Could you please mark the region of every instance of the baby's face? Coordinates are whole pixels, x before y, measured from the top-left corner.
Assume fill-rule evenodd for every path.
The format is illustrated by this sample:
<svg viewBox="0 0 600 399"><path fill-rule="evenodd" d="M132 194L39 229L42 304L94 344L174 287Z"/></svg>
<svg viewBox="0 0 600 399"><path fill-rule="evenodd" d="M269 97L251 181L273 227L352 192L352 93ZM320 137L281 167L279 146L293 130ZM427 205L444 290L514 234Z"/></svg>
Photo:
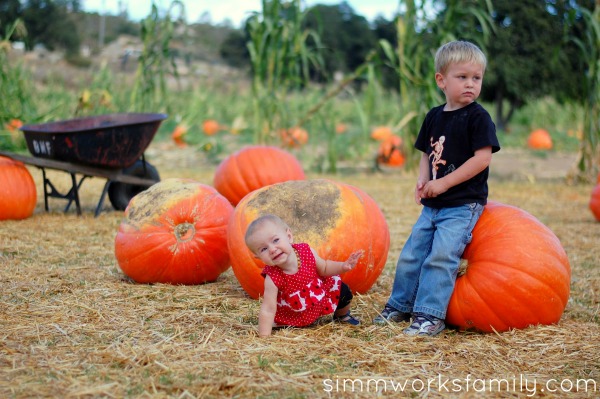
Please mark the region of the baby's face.
<svg viewBox="0 0 600 399"><path fill-rule="evenodd" d="M291 231L268 220L256 230L248 240L248 247L261 261L267 265L280 265L288 260L290 255L294 251L291 245L293 241Z"/></svg>

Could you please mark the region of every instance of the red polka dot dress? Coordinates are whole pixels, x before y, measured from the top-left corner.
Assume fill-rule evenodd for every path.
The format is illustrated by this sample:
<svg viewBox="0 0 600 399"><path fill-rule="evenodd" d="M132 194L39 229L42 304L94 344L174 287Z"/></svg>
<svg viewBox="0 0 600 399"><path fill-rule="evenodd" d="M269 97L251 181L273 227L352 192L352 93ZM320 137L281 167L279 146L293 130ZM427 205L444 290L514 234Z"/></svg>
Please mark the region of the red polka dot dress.
<svg viewBox="0 0 600 399"><path fill-rule="evenodd" d="M310 325L321 316L333 313L337 307L340 297L341 279L339 275L327 277L322 277L318 275L315 258L308 244L304 243L292 244L296 252L299 264L299 270L293 275L284 273L278 266L264 266L262 273L263 277L267 275L271 278L278 289L276 314L274 320L276 324L300 327Z"/></svg>

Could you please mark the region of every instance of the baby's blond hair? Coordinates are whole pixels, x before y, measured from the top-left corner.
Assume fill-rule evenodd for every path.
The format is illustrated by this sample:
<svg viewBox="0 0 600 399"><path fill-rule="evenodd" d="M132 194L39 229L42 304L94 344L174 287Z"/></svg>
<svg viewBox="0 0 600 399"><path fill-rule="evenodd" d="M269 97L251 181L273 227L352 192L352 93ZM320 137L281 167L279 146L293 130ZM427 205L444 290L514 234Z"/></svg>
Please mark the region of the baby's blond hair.
<svg viewBox="0 0 600 399"><path fill-rule="evenodd" d="M258 228L262 226L264 223L269 222L273 223L278 226L285 230L289 229L288 225L279 217L273 214L265 214L252 221L248 227L245 234L245 241L247 246L250 238Z"/></svg>
<svg viewBox="0 0 600 399"><path fill-rule="evenodd" d="M485 54L475 44L465 41L452 41L441 46L437 51L435 57L435 65L436 73L444 74L449 66L451 64L468 62L477 64L482 66L485 72L487 61Z"/></svg>

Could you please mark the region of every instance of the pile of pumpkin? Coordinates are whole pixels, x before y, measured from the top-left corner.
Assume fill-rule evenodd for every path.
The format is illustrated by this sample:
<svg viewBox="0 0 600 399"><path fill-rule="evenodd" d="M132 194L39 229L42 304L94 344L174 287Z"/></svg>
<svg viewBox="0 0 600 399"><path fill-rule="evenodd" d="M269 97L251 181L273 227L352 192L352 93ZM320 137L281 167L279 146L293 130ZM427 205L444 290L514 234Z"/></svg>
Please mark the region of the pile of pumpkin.
<svg viewBox="0 0 600 399"><path fill-rule="evenodd" d="M328 179L307 179L301 166L293 155L276 147L251 146L234 153L221 162L215 173L213 187L192 180L170 179L160 182L133 198L126 211L115 240L115 255L123 272L139 283L199 284L214 281L231 265L236 278L249 296L257 300L263 294L263 281L260 263L245 246L244 234L251 221L265 213L277 213L291 226L297 241L309 243L323 258L346 259L353 250L362 249L365 253L356 268L341 276L354 292L366 293L377 280L387 261L390 237L386 219L375 201L358 187ZM464 254L466 268L458 279L448 311L447 322L460 328L489 332L558 322L567 303L570 283L570 266L564 249L553 232L531 215L515 207L489 202L473 233L473 239Z"/></svg>
<svg viewBox="0 0 600 399"><path fill-rule="evenodd" d="M245 230L252 220L265 213L277 213L294 229L296 240L309 243L323 258L346 259L353 250L362 249L364 254L356 268L342 276L354 292L365 293L376 282L387 261L390 237L386 219L375 201L358 187L328 179L307 179L301 165L293 155L279 148L266 146L250 146L232 154L222 161L215 173L213 187L188 179L166 179L137 195L129 202L115 239L115 256L122 271L138 283L200 284L214 281L230 266L243 289L253 298L259 298L264 291L260 264L244 245ZM558 322L567 303L570 283L570 266L562 245L552 231L527 212L512 206L489 202L473 232L473 238L463 255L466 267L458 278L448 311L447 322L459 328L489 332ZM23 197L35 197L35 186L24 164L0 157L0 219L18 219L30 216L35 206ZM600 183L589 205L600 220Z"/></svg>

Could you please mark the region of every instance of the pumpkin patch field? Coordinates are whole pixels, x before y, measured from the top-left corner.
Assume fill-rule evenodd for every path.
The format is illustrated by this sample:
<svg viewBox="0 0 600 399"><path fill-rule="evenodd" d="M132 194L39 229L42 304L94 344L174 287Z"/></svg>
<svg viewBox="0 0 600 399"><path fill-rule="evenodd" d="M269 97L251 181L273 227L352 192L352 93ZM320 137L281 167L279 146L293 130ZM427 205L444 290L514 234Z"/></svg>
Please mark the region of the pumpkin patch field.
<svg viewBox="0 0 600 399"><path fill-rule="evenodd" d="M505 170L504 149L494 156L490 178L490 200L509 206L508 211L495 213L482 224L484 256L469 255L471 263L484 262L495 274L468 284L470 300L474 298L473 289L481 293L482 303L472 301L472 319L485 318L490 311L509 303L509 317L544 322L515 328L489 328L487 332L463 327L448 329L432 339L403 336L404 324L380 326L371 323L387 300L391 290L397 258L421 209L412 200L417 172L407 169L363 170L327 175L306 172L305 180L330 179L333 186L354 186L377 204L389 230L389 247L383 269L367 291L354 294L351 313L363 323L358 327L334 324L326 317L309 328L276 330L268 339L257 337L259 302L246 293L230 266L213 281L201 284L142 283L145 274L134 280L123 273L115 254L115 240L125 212L111 210L108 203L97 218L93 213L104 183L103 179L88 179L80 190L83 215L62 211L64 203L51 198L49 212L44 211L41 171L28 167L37 188L37 205L30 218L0 221L0 398L362 398L391 397L464 398L489 397L598 398L600 393L600 224L589 209L591 184L568 185L562 177L536 173L537 168L530 164L522 174ZM205 186L214 186L216 167L198 161L193 150L168 142L154 142L145 155L160 171L161 179L191 179ZM360 219L364 226L385 239L385 225ZM50 177L59 188L68 187L69 179L49 170ZM488 265L510 260L519 273ZM362 239L339 232L340 245ZM552 314L547 317L546 305L540 295L552 302ZM144 210L150 214L157 209L148 201ZM524 218L523 228L514 228ZM557 267L544 269L550 262Z"/></svg>

